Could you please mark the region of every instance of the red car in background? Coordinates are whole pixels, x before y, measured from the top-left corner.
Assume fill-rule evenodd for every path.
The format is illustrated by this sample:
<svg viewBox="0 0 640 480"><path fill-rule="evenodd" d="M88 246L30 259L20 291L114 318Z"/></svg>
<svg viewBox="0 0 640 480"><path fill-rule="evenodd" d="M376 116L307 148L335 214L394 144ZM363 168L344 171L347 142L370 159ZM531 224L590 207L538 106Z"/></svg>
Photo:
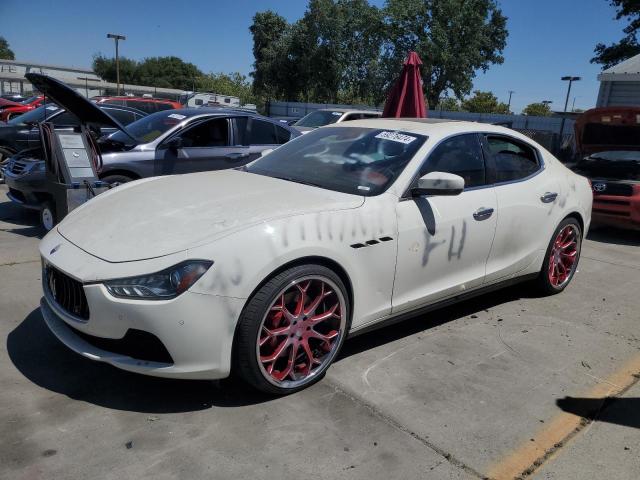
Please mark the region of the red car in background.
<svg viewBox="0 0 640 480"><path fill-rule="evenodd" d="M21 114L37 108L45 103L45 99L44 95L37 95L29 98L19 103L14 106L9 106L1 110L0 115L0 120L6 122L12 118Z"/></svg>
<svg viewBox="0 0 640 480"><path fill-rule="evenodd" d="M609 107L592 109L585 112L576 120L575 127L576 144L580 159L572 169L590 180L594 196L592 215L592 224L610 225L625 228L640 229L640 107Z"/></svg>
<svg viewBox="0 0 640 480"><path fill-rule="evenodd" d="M184 108L185 107L178 102L167 99L143 97L127 97L129 96L111 97L102 96L92 98L93 101L99 104L103 104L122 105L138 109L147 113L151 114L159 111Z"/></svg>

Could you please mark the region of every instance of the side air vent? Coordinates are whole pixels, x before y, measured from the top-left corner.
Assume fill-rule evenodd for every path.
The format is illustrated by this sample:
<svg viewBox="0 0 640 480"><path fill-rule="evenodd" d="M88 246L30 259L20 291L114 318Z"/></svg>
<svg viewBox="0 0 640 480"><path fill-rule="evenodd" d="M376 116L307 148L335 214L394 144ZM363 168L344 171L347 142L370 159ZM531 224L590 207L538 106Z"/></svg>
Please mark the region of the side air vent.
<svg viewBox="0 0 640 480"><path fill-rule="evenodd" d="M376 239L369 240L363 243L358 243L350 245L353 249L358 249L369 246L373 246L378 244L382 242L387 242L393 240L393 237L387 236Z"/></svg>

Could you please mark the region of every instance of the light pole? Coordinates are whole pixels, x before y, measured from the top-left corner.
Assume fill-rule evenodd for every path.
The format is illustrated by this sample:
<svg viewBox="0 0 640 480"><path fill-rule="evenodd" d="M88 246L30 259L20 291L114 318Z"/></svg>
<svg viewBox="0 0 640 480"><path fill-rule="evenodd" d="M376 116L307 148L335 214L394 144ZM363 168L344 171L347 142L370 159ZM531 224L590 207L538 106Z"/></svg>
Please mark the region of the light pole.
<svg viewBox="0 0 640 480"><path fill-rule="evenodd" d="M117 95L120 96L120 87L119 66L119 50L118 48L120 40L126 40L126 37L124 35L114 34L108 33L107 38L115 39L115 50L116 68L117 90Z"/></svg>
<svg viewBox="0 0 640 480"><path fill-rule="evenodd" d="M514 93L516 92L512 90L511 90L508 91L509 95L508 106L508 110L510 113L510 106L513 92Z"/></svg>
<svg viewBox="0 0 640 480"><path fill-rule="evenodd" d="M581 80L581 77L577 76L565 76L561 77L561 81L569 81L568 88L564 108L563 112L563 116L561 124L560 135L560 141L562 141L563 134L565 122L566 113L570 94L571 88L573 82Z"/></svg>
<svg viewBox="0 0 640 480"><path fill-rule="evenodd" d="M574 112L575 110L575 104L576 98L580 97L579 94L578 96L574 96L573 99L572 105L571 112Z"/></svg>

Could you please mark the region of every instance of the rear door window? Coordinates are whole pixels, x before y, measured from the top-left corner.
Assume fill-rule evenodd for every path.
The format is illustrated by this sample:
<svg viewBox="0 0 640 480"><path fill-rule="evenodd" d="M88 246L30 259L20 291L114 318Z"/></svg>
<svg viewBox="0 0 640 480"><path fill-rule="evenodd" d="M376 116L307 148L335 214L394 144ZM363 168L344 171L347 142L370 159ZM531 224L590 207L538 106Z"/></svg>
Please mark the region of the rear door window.
<svg viewBox="0 0 640 480"><path fill-rule="evenodd" d="M524 143L508 137L488 135L486 138L488 149L493 158L496 172L496 183L515 181L525 178L537 172L540 168L540 163L535 150Z"/></svg>
<svg viewBox="0 0 640 480"><path fill-rule="evenodd" d="M78 118L70 112L65 111L49 121L57 127L75 127L80 125Z"/></svg>
<svg viewBox="0 0 640 480"><path fill-rule="evenodd" d="M248 145L274 145L279 143L275 125L269 122L252 119L250 127Z"/></svg>

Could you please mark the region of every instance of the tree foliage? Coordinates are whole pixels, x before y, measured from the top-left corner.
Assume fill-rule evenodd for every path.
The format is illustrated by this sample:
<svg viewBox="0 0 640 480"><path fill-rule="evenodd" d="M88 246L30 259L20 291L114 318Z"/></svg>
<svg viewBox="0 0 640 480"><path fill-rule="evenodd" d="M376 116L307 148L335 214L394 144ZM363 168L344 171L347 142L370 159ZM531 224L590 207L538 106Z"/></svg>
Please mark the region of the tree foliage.
<svg viewBox="0 0 640 480"><path fill-rule="evenodd" d="M475 90L472 96L464 100L463 101L461 106L464 111L479 113L489 113L508 114L510 113L508 105L498 101L497 97L491 92Z"/></svg>
<svg viewBox="0 0 640 480"><path fill-rule="evenodd" d="M370 5L367 0L310 0L306 12L300 20L290 24L282 17L271 11L257 13L250 28L254 42L254 91L278 99L324 102L377 103L383 101L387 90L396 78L409 51L416 50L424 62L422 69L425 92L430 105L435 106L442 94L449 90L459 97L469 93L477 70L486 71L491 64L503 62L501 54L507 41L506 20L494 0L387 0L383 8Z"/></svg>
<svg viewBox="0 0 640 480"><path fill-rule="evenodd" d="M140 62L124 57L119 58L120 68L120 83L128 83L153 86L163 88L173 88L187 90L192 90L196 82L203 74L194 64L185 62L179 58L174 56L154 57L146 58ZM116 82L116 68L115 59L106 57L102 55L96 55L93 61L93 71L107 81Z"/></svg>
<svg viewBox="0 0 640 480"><path fill-rule="evenodd" d="M460 102L456 98L450 97L445 97L441 99L435 109L446 111L461 111L462 109Z"/></svg>
<svg viewBox="0 0 640 480"><path fill-rule="evenodd" d="M523 109L522 114L530 116L551 116L552 112L548 104L539 102L540 103L532 103L528 105Z"/></svg>
<svg viewBox="0 0 640 480"><path fill-rule="evenodd" d="M252 103L254 104L258 103L258 98L254 95L251 81L245 76L237 72L228 74L222 73L212 73L204 75L198 78L196 82L196 90L217 93L224 95L239 97L242 104Z"/></svg>
<svg viewBox="0 0 640 480"><path fill-rule="evenodd" d="M4 37L0 36L0 59L2 59L15 60L15 56L13 51L11 50L7 41Z"/></svg>
<svg viewBox="0 0 640 480"><path fill-rule="evenodd" d="M629 24L623 29L625 36L617 43L612 44L608 46L602 43L598 43L594 50L595 56L591 59L591 63L597 63L602 65L605 70L631 57L640 53L640 43L638 43L637 35L640 28L640 1L636 0L610 0L610 4L617 9L616 16L617 20L625 19Z"/></svg>

